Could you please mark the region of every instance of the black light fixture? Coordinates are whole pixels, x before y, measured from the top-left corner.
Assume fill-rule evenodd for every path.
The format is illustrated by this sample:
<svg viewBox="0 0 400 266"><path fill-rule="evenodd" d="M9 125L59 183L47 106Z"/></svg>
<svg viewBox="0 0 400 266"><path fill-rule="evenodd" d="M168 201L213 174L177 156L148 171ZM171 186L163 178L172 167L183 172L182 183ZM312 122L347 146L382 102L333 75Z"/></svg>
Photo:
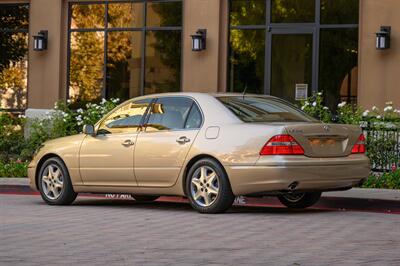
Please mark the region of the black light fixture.
<svg viewBox="0 0 400 266"><path fill-rule="evenodd" d="M38 34L33 36L34 40L34 42L33 49L36 51L42 51L47 49L48 31L46 30L42 30L38 32Z"/></svg>
<svg viewBox="0 0 400 266"><path fill-rule="evenodd" d="M192 39L192 51L197 51L195 52L201 51L206 49L206 40L207 30L205 29L198 29L194 35L191 35Z"/></svg>
<svg viewBox="0 0 400 266"><path fill-rule="evenodd" d="M389 26L381 26L379 32L376 32L376 49L378 50L382 50L390 48L390 41L391 27Z"/></svg>

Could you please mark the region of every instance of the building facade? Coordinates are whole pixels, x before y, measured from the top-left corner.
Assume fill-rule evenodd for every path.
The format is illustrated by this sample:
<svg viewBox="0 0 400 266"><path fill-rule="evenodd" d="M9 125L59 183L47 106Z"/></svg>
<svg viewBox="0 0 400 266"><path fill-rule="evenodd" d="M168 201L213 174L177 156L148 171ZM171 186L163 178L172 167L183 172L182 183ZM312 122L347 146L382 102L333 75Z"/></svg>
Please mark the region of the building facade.
<svg viewBox="0 0 400 266"><path fill-rule="evenodd" d="M400 45L398 41L400 36L400 1L393 0L156 0L90 1L68 0L0 0L0 108L13 111L41 112L53 108L55 101L68 99L76 106L106 98L126 99L145 94L178 91L221 92L243 92L274 95L295 102L303 95L310 95L314 92L323 91L326 105L334 109L340 101L358 103L361 107L382 106L388 101L393 101L395 106L400 106L400 89L396 88L400 80ZM390 49L376 50L376 33L382 26L391 26ZM192 36L199 29L207 29L206 49L200 52L192 51ZM47 48L41 51L34 50L34 37L41 31L47 31Z"/></svg>

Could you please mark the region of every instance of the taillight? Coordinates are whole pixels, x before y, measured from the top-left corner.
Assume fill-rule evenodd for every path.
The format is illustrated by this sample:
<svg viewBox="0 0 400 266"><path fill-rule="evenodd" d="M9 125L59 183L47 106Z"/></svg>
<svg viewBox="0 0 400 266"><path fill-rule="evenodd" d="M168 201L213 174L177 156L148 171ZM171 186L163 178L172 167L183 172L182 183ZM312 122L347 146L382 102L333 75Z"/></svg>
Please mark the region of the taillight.
<svg viewBox="0 0 400 266"><path fill-rule="evenodd" d="M356 144L353 147L351 153L355 154L356 153L365 153L366 150L365 145L365 136L362 134L361 134L358 139Z"/></svg>
<svg viewBox="0 0 400 266"><path fill-rule="evenodd" d="M269 140L260 151L260 155L301 155L305 154L303 149L296 141L292 136L288 135L276 135Z"/></svg>

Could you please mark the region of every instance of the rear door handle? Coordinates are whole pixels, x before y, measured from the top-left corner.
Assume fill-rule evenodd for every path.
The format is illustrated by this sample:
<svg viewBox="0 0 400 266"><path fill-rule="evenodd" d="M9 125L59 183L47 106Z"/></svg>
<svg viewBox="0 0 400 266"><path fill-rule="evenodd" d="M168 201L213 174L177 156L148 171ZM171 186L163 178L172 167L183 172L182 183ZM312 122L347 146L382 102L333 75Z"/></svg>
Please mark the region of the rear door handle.
<svg viewBox="0 0 400 266"><path fill-rule="evenodd" d="M128 139L126 140L124 140L121 144L124 146L130 146L134 145L134 142L132 140Z"/></svg>
<svg viewBox="0 0 400 266"><path fill-rule="evenodd" d="M182 136L180 137L176 140L179 144L184 144L190 142L190 139L185 136Z"/></svg>

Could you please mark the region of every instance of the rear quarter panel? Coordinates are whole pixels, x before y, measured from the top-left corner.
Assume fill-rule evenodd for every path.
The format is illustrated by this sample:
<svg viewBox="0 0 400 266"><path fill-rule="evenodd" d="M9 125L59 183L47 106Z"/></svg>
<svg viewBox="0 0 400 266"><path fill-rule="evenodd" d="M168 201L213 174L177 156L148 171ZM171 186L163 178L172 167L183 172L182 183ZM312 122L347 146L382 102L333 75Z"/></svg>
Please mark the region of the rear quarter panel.
<svg viewBox="0 0 400 266"><path fill-rule="evenodd" d="M207 126L200 131L188 155L189 159L201 154L207 154L212 156L219 160L224 166L239 165L254 165L260 157L259 152L266 142L273 136L283 132L284 128L280 126L271 126L248 124L239 122L235 124ZM217 136L208 134L209 130L214 130L218 129L218 133Z"/></svg>

